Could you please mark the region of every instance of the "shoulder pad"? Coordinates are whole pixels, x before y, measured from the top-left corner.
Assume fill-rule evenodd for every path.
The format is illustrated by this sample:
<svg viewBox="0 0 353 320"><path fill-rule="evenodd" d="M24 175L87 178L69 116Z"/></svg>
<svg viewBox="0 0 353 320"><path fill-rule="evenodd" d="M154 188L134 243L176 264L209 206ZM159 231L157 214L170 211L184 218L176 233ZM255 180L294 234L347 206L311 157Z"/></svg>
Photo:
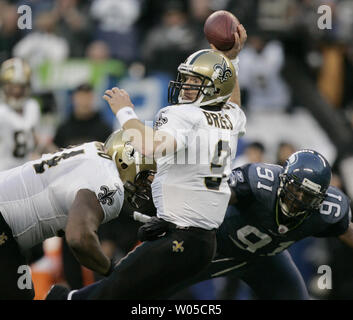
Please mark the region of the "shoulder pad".
<svg viewBox="0 0 353 320"><path fill-rule="evenodd" d="M276 202L277 189L279 185L279 173L283 170L281 166L279 166L261 163L255 163L253 164L247 164L241 167L233 169L229 182L230 186L237 189L242 188L246 185L249 191L258 201L271 205L275 200Z"/></svg>
<svg viewBox="0 0 353 320"><path fill-rule="evenodd" d="M327 192L323 202L318 210L323 220L327 223L333 224L345 218L351 219L350 214L350 200L342 191L337 188L330 186Z"/></svg>
<svg viewBox="0 0 353 320"><path fill-rule="evenodd" d="M163 108L160 110L169 110L173 112L175 111L175 112L179 113L185 111L185 110L189 111L191 110L200 111L202 110L198 107L197 107L192 104L180 104L176 105L170 105Z"/></svg>
<svg viewBox="0 0 353 320"><path fill-rule="evenodd" d="M228 182L230 187L235 187L238 183L242 183L246 181L248 181L248 171L250 164L249 164L242 165L244 166L234 168L231 173Z"/></svg>
<svg viewBox="0 0 353 320"><path fill-rule="evenodd" d="M200 113L200 108L190 105L180 105L174 106L176 105L171 105L160 109L156 115L156 120L157 122L160 117L175 117L180 118L187 121L192 121L192 117L196 114L198 118Z"/></svg>
<svg viewBox="0 0 353 320"><path fill-rule="evenodd" d="M255 163L250 165L248 172L248 177L250 184L252 190L256 198L261 201L275 201L277 194L277 190L279 186L279 175L282 171L284 169L280 166L270 164L260 163Z"/></svg>
<svg viewBox="0 0 353 320"><path fill-rule="evenodd" d="M279 175L283 170L284 169L280 166L271 164L261 163L254 163L249 166L248 175L249 175L249 179L253 181L254 183L254 187L257 188L258 180L262 183L266 183L266 185L268 185L277 187L276 181L277 183L279 176Z"/></svg>
<svg viewBox="0 0 353 320"><path fill-rule="evenodd" d="M227 101L224 106L223 108L227 110L228 109L235 109L239 108L240 110L240 108L237 104L233 102Z"/></svg>

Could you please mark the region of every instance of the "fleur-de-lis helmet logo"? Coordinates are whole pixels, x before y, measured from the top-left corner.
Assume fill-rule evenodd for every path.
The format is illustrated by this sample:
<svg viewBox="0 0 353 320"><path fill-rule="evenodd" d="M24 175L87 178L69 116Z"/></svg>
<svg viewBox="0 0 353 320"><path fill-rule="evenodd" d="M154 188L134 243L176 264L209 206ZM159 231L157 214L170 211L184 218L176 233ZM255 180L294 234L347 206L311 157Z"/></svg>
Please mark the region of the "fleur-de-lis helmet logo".
<svg viewBox="0 0 353 320"><path fill-rule="evenodd" d="M158 129L161 126L167 123L168 122L168 118L165 115L165 111L162 111L159 116L158 121L157 119L154 125L154 129Z"/></svg>
<svg viewBox="0 0 353 320"><path fill-rule="evenodd" d="M123 163L126 163L127 165L131 165L135 160L134 156L135 152L134 148L129 141L124 144L124 148L122 153L122 157Z"/></svg>
<svg viewBox="0 0 353 320"><path fill-rule="evenodd" d="M218 72L218 77L217 77L220 81L222 83L227 80L228 80L228 78L232 76L232 71L228 66L226 61L223 57L222 63L215 64L213 70L214 68L214 71Z"/></svg>

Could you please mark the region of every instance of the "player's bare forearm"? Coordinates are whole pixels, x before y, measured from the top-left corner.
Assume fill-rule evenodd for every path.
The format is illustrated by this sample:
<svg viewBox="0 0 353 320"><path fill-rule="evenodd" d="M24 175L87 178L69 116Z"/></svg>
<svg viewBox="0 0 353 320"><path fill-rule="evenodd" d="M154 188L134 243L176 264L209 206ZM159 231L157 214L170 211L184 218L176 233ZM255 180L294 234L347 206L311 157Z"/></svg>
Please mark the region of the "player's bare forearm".
<svg viewBox="0 0 353 320"><path fill-rule="evenodd" d="M237 104L240 108L241 106L241 98L240 89L239 85L238 78L236 78L235 85L234 89L233 90L230 99L229 97L229 102L231 102Z"/></svg>
<svg viewBox="0 0 353 320"><path fill-rule="evenodd" d="M133 119L126 122L123 127L127 136L127 138L132 144L135 149L143 154L148 157L157 159L163 156L167 153L171 153L175 152L176 148L176 143L174 137L165 132L161 131L157 131L145 125L137 119Z"/></svg>
<svg viewBox="0 0 353 320"><path fill-rule="evenodd" d="M65 230L66 239L69 246L80 263L90 269L103 275L107 273L110 267L110 260L104 254L101 249L98 237L96 232L104 217L103 209L102 209L94 192L87 189L82 189L77 192L73 203L69 211L67 224Z"/></svg>
<svg viewBox="0 0 353 320"><path fill-rule="evenodd" d="M77 242L72 242L69 244L72 251L77 260L81 263L80 264L104 276L110 269L110 259L104 255L101 249L99 239L96 233L90 232L82 235L81 239Z"/></svg>
<svg viewBox="0 0 353 320"><path fill-rule="evenodd" d="M152 157L154 153L154 142L153 144L154 138L155 130L150 127L146 126L140 121L136 119L133 119L128 121L124 124L123 128L128 136L127 137L135 149L144 155L148 157Z"/></svg>
<svg viewBox="0 0 353 320"><path fill-rule="evenodd" d="M138 119L134 118L128 120L122 124L127 140L130 141L135 149L148 157L158 158L168 152L176 150L176 142L172 136L164 132L155 130L145 125ZM122 109L126 107L133 109L134 107L126 90L115 87L110 90L106 90L103 98L108 102L110 107L114 114L116 114Z"/></svg>

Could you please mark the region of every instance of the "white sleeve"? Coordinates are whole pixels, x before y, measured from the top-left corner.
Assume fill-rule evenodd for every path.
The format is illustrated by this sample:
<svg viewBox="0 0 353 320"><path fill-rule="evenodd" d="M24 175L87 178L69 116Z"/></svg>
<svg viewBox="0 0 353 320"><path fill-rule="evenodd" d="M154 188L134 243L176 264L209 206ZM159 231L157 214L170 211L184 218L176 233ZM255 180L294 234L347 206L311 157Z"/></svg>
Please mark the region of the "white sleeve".
<svg viewBox="0 0 353 320"><path fill-rule="evenodd" d="M100 186L94 187L93 188L99 202L103 210L104 214L104 218L102 222L103 224L119 216L123 204L124 196L124 191L123 186L118 184L112 183L104 184L106 183L101 183Z"/></svg>
<svg viewBox="0 0 353 320"><path fill-rule="evenodd" d="M179 106L173 106L162 109L157 115L155 120L154 129L159 131L168 133L169 135L173 136L177 144L177 150L187 147L187 140L193 132L194 125L192 122L190 113L184 112L183 108Z"/></svg>
<svg viewBox="0 0 353 320"><path fill-rule="evenodd" d="M76 192L81 189L87 189L95 193L104 213L104 218L102 222L103 224L113 219L118 217L122 207L124 199L124 189L114 162L108 163L103 163L105 162L111 161L106 159L90 159L82 163L80 170L81 173L77 180L81 181L75 186Z"/></svg>
<svg viewBox="0 0 353 320"><path fill-rule="evenodd" d="M239 116L238 129L239 135L240 137L244 135L246 132L246 117L244 112L239 108Z"/></svg>

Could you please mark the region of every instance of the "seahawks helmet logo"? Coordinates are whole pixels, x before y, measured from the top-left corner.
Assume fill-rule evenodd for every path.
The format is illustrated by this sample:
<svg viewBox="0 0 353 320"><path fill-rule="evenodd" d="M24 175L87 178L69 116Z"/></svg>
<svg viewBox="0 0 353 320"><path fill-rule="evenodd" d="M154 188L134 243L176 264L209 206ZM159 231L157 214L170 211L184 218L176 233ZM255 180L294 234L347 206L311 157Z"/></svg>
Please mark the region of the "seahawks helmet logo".
<svg viewBox="0 0 353 320"><path fill-rule="evenodd" d="M220 64L215 64L213 69L218 73L218 77L217 77L220 81L222 83L227 80L228 80L228 78L232 76L232 71L228 66L226 61L223 57L222 63Z"/></svg>

